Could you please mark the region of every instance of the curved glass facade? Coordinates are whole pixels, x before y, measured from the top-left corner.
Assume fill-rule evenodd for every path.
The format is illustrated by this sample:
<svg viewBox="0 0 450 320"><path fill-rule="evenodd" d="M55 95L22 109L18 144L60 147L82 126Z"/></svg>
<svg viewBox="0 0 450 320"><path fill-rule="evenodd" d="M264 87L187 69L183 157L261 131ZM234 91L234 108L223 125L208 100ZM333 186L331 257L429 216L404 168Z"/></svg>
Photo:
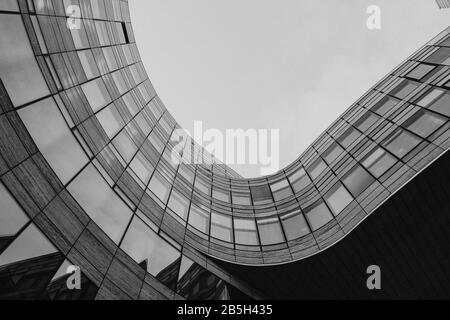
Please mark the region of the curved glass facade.
<svg viewBox="0 0 450 320"><path fill-rule="evenodd" d="M86 281L90 283L86 296L144 298L227 298L229 284L252 296L259 295L215 264L209 257L245 265L268 265L292 262L312 255L332 245L344 237L375 209L449 147L450 89L450 29L446 30L415 53L367 92L340 117L294 162L274 175L253 179L245 179L195 144L187 145L178 153L181 163L175 165L171 158L177 143L175 130L180 128L156 93L144 69L134 38L127 1L104 1L9 0L0 4L0 71L1 83L0 149L1 199L6 205L0 216L0 274L13 263L48 255L54 263L50 279L66 260L80 266ZM34 257L13 248L40 236L43 244L34 243L43 253ZM80 9L80 18L73 18L70 5ZM211 284L199 291L198 284L206 282ZM48 291L56 295L56 288Z"/></svg>

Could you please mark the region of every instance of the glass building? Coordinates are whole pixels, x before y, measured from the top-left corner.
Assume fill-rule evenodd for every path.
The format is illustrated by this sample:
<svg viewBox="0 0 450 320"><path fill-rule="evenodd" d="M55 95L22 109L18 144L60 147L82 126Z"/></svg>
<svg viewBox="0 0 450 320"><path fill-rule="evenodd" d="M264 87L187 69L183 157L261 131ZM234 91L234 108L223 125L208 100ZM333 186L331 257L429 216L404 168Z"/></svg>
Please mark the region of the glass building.
<svg viewBox="0 0 450 320"><path fill-rule="evenodd" d="M386 297L402 297L410 295L449 296L450 237L449 162L447 151L450 145L450 28L442 32L382 79L351 106L294 162L276 174L254 179L245 179L194 143L185 146L179 154L180 163L175 165L172 158L177 141L174 137L179 126L157 95L144 68L135 42L127 0L1 0L0 5L0 299L248 299L298 297L360 296L365 280L354 278L336 280L329 273L346 274L355 265L362 266L378 253L384 252L380 259L412 254L422 261L417 265L404 259L397 261L404 279ZM80 290L69 290L66 285L68 265L80 266L82 282ZM426 283L409 286L404 283L419 271L431 272ZM421 205L431 209L425 217ZM377 239L382 233L390 239ZM326 289L335 282L335 290ZM430 259L420 259L426 252Z"/></svg>

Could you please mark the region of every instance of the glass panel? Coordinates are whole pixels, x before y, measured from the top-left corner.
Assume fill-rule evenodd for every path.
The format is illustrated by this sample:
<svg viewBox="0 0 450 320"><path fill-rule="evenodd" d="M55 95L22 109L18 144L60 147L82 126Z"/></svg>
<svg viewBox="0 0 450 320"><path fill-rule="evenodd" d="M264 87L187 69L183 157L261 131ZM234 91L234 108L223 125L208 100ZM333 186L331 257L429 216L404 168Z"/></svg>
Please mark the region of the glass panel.
<svg viewBox="0 0 450 320"><path fill-rule="evenodd" d="M100 75L97 65L94 59L94 57L91 51L92 50L82 50L84 51L79 51L77 52L81 63L88 79L91 79Z"/></svg>
<svg viewBox="0 0 450 320"><path fill-rule="evenodd" d="M38 102L23 109L19 110L19 114L37 146L58 176L64 185L89 161L83 150L72 134L52 97ZM51 126L47 125L51 122Z"/></svg>
<svg viewBox="0 0 450 320"><path fill-rule="evenodd" d="M256 231L256 225L254 219L246 219L234 218L235 240L236 244L253 245L258 245L258 237Z"/></svg>
<svg viewBox="0 0 450 320"><path fill-rule="evenodd" d="M231 217L213 212L212 211L211 220L211 236L218 239L229 242L233 242L232 233L233 235L232 226L232 221Z"/></svg>
<svg viewBox="0 0 450 320"><path fill-rule="evenodd" d="M89 43L86 34L83 20L81 19L73 19L76 20L73 24L80 25L80 28L71 28L69 29L71 33L74 44L76 49L82 49L87 48L89 47Z"/></svg>
<svg viewBox="0 0 450 320"><path fill-rule="evenodd" d="M147 271L172 289L175 289L177 279L180 260L181 255L180 252L159 236L151 229L139 218L136 215L133 219L120 247Z"/></svg>
<svg viewBox="0 0 450 320"><path fill-rule="evenodd" d="M318 177L327 167L327 166L323 160L319 158L308 168L307 169L312 179L314 179Z"/></svg>
<svg viewBox="0 0 450 320"><path fill-rule="evenodd" d="M446 118L425 110L420 110L404 123L403 126L407 128L422 137L426 138L432 133L442 126L446 122Z"/></svg>
<svg viewBox="0 0 450 320"><path fill-rule="evenodd" d="M229 191L228 191L214 187L213 190L212 196L216 199L220 200L224 202L229 202L230 200Z"/></svg>
<svg viewBox="0 0 450 320"><path fill-rule="evenodd" d="M397 97L398 98L403 99L407 96L419 86L419 83L413 81L407 80L403 80L397 87L390 92L390 94Z"/></svg>
<svg viewBox="0 0 450 320"><path fill-rule="evenodd" d="M425 62L428 62L438 64L450 65L450 48L442 47L444 48L440 48L432 54L427 58L426 57Z"/></svg>
<svg viewBox="0 0 450 320"><path fill-rule="evenodd" d="M292 195L293 195L292 191L287 180L283 178L283 180L277 182L270 185L274 199L277 201L284 199Z"/></svg>
<svg viewBox="0 0 450 320"><path fill-rule="evenodd" d="M440 89L430 89L417 103L418 105L423 107L427 107L434 101L438 98L442 96L445 92L444 90Z"/></svg>
<svg viewBox="0 0 450 320"><path fill-rule="evenodd" d="M299 192L300 191L306 187L312 182L306 174L305 170L302 168L290 176L289 175L289 180L291 184L291 185L295 192Z"/></svg>
<svg viewBox="0 0 450 320"><path fill-rule="evenodd" d="M50 243L47 238L43 236L41 232L31 223L3 252L0 256L0 266L4 266L9 264L42 256L50 254L57 252L56 248Z"/></svg>
<svg viewBox="0 0 450 320"><path fill-rule="evenodd" d="M28 218L7 190L0 182L0 248L0 253L14 238L16 234L29 220Z"/></svg>
<svg viewBox="0 0 450 320"><path fill-rule="evenodd" d="M181 218L185 221L186 221L189 208L189 200L180 193L175 189L172 189L172 192L167 206Z"/></svg>
<svg viewBox="0 0 450 320"><path fill-rule="evenodd" d="M343 186L341 183L337 183L337 184L333 186L331 190L327 192L327 193L324 197L327 203L333 212L335 216L344 210L353 200L353 198L347 190Z"/></svg>
<svg viewBox="0 0 450 320"><path fill-rule="evenodd" d="M190 225L206 234L208 234L209 230L209 213L192 204L191 205L189 216L189 223Z"/></svg>
<svg viewBox="0 0 450 320"><path fill-rule="evenodd" d="M233 191L232 194L232 200L233 204L244 205L249 205L251 204L250 197L250 193L239 193L235 191Z"/></svg>
<svg viewBox="0 0 450 320"><path fill-rule="evenodd" d="M430 105L429 108L430 109L437 112L447 116L448 117L450 117L450 94L446 92L446 93L439 98Z"/></svg>
<svg viewBox="0 0 450 320"><path fill-rule="evenodd" d="M263 219L257 220L260 237L262 245L268 245L285 242L282 232L280 224L277 218L272 218L270 219Z"/></svg>
<svg viewBox="0 0 450 320"><path fill-rule="evenodd" d="M250 188L253 201L255 205L262 204L266 204L272 202L272 198L270 189L268 185L261 185L259 186L251 186Z"/></svg>
<svg viewBox="0 0 450 320"><path fill-rule="evenodd" d="M135 157L131 162L130 164L130 168L134 171L140 180L141 180L146 186L154 169L153 167L142 152L138 152Z"/></svg>
<svg viewBox="0 0 450 320"><path fill-rule="evenodd" d="M361 134L354 129L355 128L349 128L346 132L338 138L338 140L342 146L346 149L348 149L349 146L359 138Z"/></svg>
<svg viewBox="0 0 450 320"><path fill-rule="evenodd" d="M378 121L379 117L374 114L370 112L368 112L362 116L354 125L360 130L365 133L374 123Z"/></svg>
<svg viewBox="0 0 450 320"><path fill-rule="evenodd" d="M318 201L317 203L305 209L305 214L308 221L313 231L317 230L318 229L333 219L333 217L329 210L323 201Z"/></svg>
<svg viewBox="0 0 450 320"><path fill-rule="evenodd" d="M305 235L310 232L308 226L304 217L299 210L289 214L282 217L282 223L284 231L288 241L296 239Z"/></svg>
<svg viewBox="0 0 450 320"><path fill-rule="evenodd" d="M362 164L377 178L383 174L395 164L396 160L393 156L386 152L384 149L377 147L363 159Z"/></svg>
<svg viewBox="0 0 450 320"><path fill-rule="evenodd" d="M410 133L403 130L399 128L386 139L383 144L387 149L399 158L402 158L408 153L417 145L422 141L417 137Z"/></svg>
<svg viewBox="0 0 450 320"><path fill-rule="evenodd" d="M435 66L423 64L420 64L407 74L407 77L418 80L420 80L434 69L435 69Z"/></svg>
<svg viewBox="0 0 450 320"><path fill-rule="evenodd" d="M98 77L98 79L93 80L86 83L81 86L84 93L93 111L96 112L110 102L110 98L106 88L102 79Z"/></svg>
<svg viewBox="0 0 450 320"><path fill-rule="evenodd" d="M122 128L124 124L120 114L114 104L112 104L107 107L103 109L97 114L97 118L103 128L110 139L112 139L117 132Z"/></svg>
<svg viewBox="0 0 450 320"><path fill-rule="evenodd" d="M345 185L353 195L355 197L359 196L364 190L374 182L374 179L364 168L359 165L355 165L342 179Z"/></svg>
<svg viewBox="0 0 450 320"><path fill-rule="evenodd" d="M36 61L20 15L2 14L0 21L0 41L1 45L0 56L0 77L14 105L18 106L46 95L50 93Z"/></svg>
<svg viewBox="0 0 450 320"><path fill-rule="evenodd" d="M386 96L383 98L370 109L374 112L375 112L380 115L384 115L389 111L393 109L395 105L397 105L400 101L400 100L390 97Z"/></svg>
<svg viewBox="0 0 450 320"><path fill-rule="evenodd" d="M77 178L69 185L67 189L87 213L114 242L118 243L132 215L131 211L103 179L92 164L83 170Z"/></svg>
<svg viewBox="0 0 450 320"><path fill-rule="evenodd" d="M330 164L345 150L336 143L334 143L321 155L324 157L328 164Z"/></svg>
<svg viewBox="0 0 450 320"><path fill-rule="evenodd" d="M170 188L169 184L162 176L162 175L157 172L155 172L149 184L148 189L154 193L163 203L166 203L169 194Z"/></svg>

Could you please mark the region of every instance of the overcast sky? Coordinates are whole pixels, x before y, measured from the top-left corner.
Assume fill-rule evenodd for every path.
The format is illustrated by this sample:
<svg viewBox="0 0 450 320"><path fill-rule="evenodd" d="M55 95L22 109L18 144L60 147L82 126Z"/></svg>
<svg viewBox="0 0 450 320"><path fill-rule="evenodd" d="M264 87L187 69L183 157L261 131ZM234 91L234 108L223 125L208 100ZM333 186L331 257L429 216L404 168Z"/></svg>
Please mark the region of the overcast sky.
<svg viewBox="0 0 450 320"><path fill-rule="evenodd" d="M163 102L181 126L192 132L194 120L202 120L205 128L230 129L237 128L280 129L280 169L295 160L333 121L367 90L403 60L449 25L450 9L439 10L434 0L324 0L130 0L130 8L136 39L141 56L150 78ZM366 23L368 16L366 10L369 5L378 5L381 10L381 30L368 30ZM246 177L259 176L259 167L250 165L232 166Z"/></svg>

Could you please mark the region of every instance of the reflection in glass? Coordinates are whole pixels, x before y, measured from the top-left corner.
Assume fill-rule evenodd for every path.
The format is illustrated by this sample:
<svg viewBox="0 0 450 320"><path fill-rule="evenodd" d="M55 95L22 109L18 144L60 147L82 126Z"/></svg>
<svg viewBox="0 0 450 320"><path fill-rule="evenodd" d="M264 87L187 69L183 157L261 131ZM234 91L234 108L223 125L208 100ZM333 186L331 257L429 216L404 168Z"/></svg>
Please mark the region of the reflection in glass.
<svg viewBox="0 0 450 320"><path fill-rule="evenodd" d="M257 219L259 232L261 243L263 245L269 245L279 243L281 243L285 241L283 236L281 227L277 217L273 218L265 219Z"/></svg>
<svg viewBox="0 0 450 320"><path fill-rule="evenodd" d="M422 141L417 137L410 133L399 128L391 134L388 138L386 138L383 144L387 149L399 158L402 158L408 153L417 145Z"/></svg>
<svg viewBox="0 0 450 320"><path fill-rule="evenodd" d="M313 205L305 209L305 214L310 226L311 226L313 232L317 230L333 219L333 217L329 210L323 201L320 200Z"/></svg>
<svg viewBox="0 0 450 320"><path fill-rule="evenodd" d="M437 114L424 110L420 110L404 123L403 126L407 128L423 138L427 138L428 136L439 128L446 122L446 118Z"/></svg>
<svg viewBox="0 0 450 320"><path fill-rule="evenodd" d="M103 179L92 164L91 164L80 173L68 187L68 190L88 214L113 241L118 243L132 215L132 212Z"/></svg>
<svg viewBox="0 0 450 320"><path fill-rule="evenodd" d="M396 161L396 159L391 155L383 149L379 147L377 147L368 154L362 161L363 166L371 173L377 178L384 174L387 170L393 166Z"/></svg>
<svg viewBox="0 0 450 320"><path fill-rule="evenodd" d="M237 244L250 245L258 245L258 236L257 236L255 220L253 219L248 219L234 218L235 241Z"/></svg>
<svg viewBox="0 0 450 320"><path fill-rule="evenodd" d="M353 201L353 197L350 194L344 187L341 183L338 183L332 187L327 193L324 197L327 203L333 212L335 216L339 214L344 209Z"/></svg>
<svg viewBox="0 0 450 320"><path fill-rule="evenodd" d="M355 197L359 196L369 186L374 182L374 179L364 168L357 164L343 177L343 181L345 185L352 194Z"/></svg>
<svg viewBox="0 0 450 320"><path fill-rule="evenodd" d="M304 217L299 210L298 210L281 217L283 228L288 241L296 239L305 235L310 232L308 226Z"/></svg>

